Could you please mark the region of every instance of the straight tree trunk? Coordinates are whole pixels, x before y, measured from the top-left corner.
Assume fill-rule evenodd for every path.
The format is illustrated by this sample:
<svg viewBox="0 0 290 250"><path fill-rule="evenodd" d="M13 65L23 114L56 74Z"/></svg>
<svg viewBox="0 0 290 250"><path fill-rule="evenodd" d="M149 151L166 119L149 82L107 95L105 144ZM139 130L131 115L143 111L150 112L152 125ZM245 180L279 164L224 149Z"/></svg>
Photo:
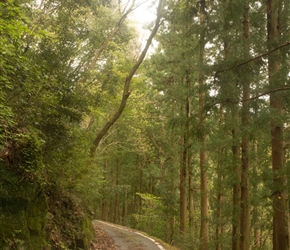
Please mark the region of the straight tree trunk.
<svg viewBox="0 0 290 250"><path fill-rule="evenodd" d="M172 203L168 204L168 209L169 207L168 214L168 221L169 225L168 230L168 241L171 244L175 243L174 242L176 230L176 219L175 215L173 215L171 211L172 211L172 205L174 206ZM172 196L172 197L176 196L176 191L174 187L173 187L170 192ZM174 181L173 179L171 183L174 183Z"/></svg>
<svg viewBox="0 0 290 250"><path fill-rule="evenodd" d="M190 169L188 176L188 189L189 195L188 193L189 199L189 205L188 203L189 209L189 226L190 234L194 237L195 230L194 225L194 217L195 219L194 212L195 214L194 205L194 191L193 174L191 170Z"/></svg>
<svg viewBox="0 0 290 250"><path fill-rule="evenodd" d="M201 28L199 46L199 61L200 65L199 78L198 83L199 81L199 127L200 125L199 134L199 142L201 146L199 154L200 166L200 182L201 202L200 211L201 215L200 230L200 250L209 250L209 230L208 226L209 210L208 212L209 202L208 186L207 165L206 141L206 137L204 127L204 110L205 88L205 84L204 73L202 68L204 63L205 35L206 23L206 5L205 0L199 1L200 7L200 16L199 14Z"/></svg>
<svg viewBox="0 0 290 250"><path fill-rule="evenodd" d="M253 230L254 244L254 249L261 249L262 247L262 231L260 221L259 222L260 216L260 209L257 204L257 201L254 207L253 206L252 217ZM254 152L254 156L255 154L253 161L254 162L253 167L253 173L254 175L258 175L258 144L256 140L253 143L252 148L252 152ZM251 191L254 194L258 192L258 183L253 181ZM258 110L256 109L255 108L254 115L257 114Z"/></svg>
<svg viewBox="0 0 290 250"><path fill-rule="evenodd" d="M105 190L106 190L104 187L104 192L105 192L103 195L101 214L101 217L103 221L107 221L108 219L108 202L106 197L107 195L106 196L106 192ZM104 173L104 180L106 183L106 173L108 165L108 163L106 159L104 163L104 169L103 167Z"/></svg>
<svg viewBox="0 0 290 250"><path fill-rule="evenodd" d="M217 176L218 174L217 181L217 199L216 204L217 202L216 215L216 220L217 220L215 236L216 238L216 250L222 250L222 243L220 239L223 229L222 224L222 210L221 212L222 204L222 200L223 196L222 191L222 175L221 171L222 167L222 163L220 160L218 163L218 171ZM223 150L221 150L221 155L223 154Z"/></svg>
<svg viewBox="0 0 290 250"><path fill-rule="evenodd" d="M138 192L142 193L143 191L143 171L142 164L140 164L139 171L139 190ZM138 201L137 211L140 212L142 209L142 200L140 196L134 195L137 197ZM138 162L137 164L139 164Z"/></svg>
<svg viewBox="0 0 290 250"><path fill-rule="evenodd" d="M180 194L180 231L183 235L186 231L187 219L187 191L186 193L187 187L187 177L186 160L187 158L185 150L185 144L186 142L184 136L183 137L181 141L180 161L180 188L179 186Z"/></svg>
<svg viewBox="0 0 290 250"><path fill-rule="evenodd" d="M224 148L221 148L219 151L217 171L217 190L216 197L217 195L216 202L216 222L217 220L215 234L216 241L216 245L215 249L218 250L222 250L223 245L221 239L220 239L223 232L223 226L222 219L223 221L222 214L222 209L223 203L222 205L223 195L223 189L222 185L223 181L223 175L222 171L223 167L223 160L222 158L224 154ZM219 125L221 128L224 121L224 109L222 105L220 108L220 114Z"/></svg>
<svg viewBox="0 0 290 250"><path fill-rule="evenodd" d="M115 196L114 213L113 222L117 224L119 223L119 186L120 170L120 156L118 155L116 163L116 175L115 184L116 188L115 192Z"/></svg>
<svg viewBox="0 0 290 250"><path fill-rule="evenodd" d="M125 219L127 218L128 210L128 192L126 188L124 196L124 200L122 212L122 217L121 224L124 225L125 223Z"/></svg>
<svg viewBox="0 0 290 250"><path fill-rule="evenodd" d="M242 106L242 128L243 132L242 139L242 144L241 167L241 195L240 204L241 208L240 219L240 250L246 250L250 249L250 192L249 171L250 165L249 158L250 148L248 132L249 120L249 108L248 101L243 101ZM250 33L249 28L249 8L247 0L244 0L243 26L244 55L244 59L248 61L249 55L249 49L248 42ZM243 100L249 99L250 95L250 79L248 74L243 79ZM249 74L250 72L248 69L247 71Z"/></svg>
<svg viewBox="0 0 290 250"><path fill-rule="evenodd" d="M231 232L232 250L239 250L240 246L240 239L239 235L240 225L240 195L241 191L240 183L241 179L240 150L240 142L238 137L237 139L238 124L239 116L238 112L238 108L235 104L231 104L226 106L226 114L233 124L231 130L232 140L232 144L231 148L232 152L232 170L233 170L232 174L233 178L232 195L232 213L231 218L232 230ZM224 38L224 60L226 61L230 59L230 38L227 34ZM228 20L227 16L228 6L230 5L229 1L225 0L223 2L224 5L223 8L225 11L225 15L224 20L225 24L223 29L229 33L231 32L228 27ZM237 86L233 83L229 83L227 78L224 83L229 85L232 84L231 89L237 89ZM221 86L222 90L226 93L229 91L224 88L226 87ZM232 98L228 93L227 98Z"/></svg>
<svg viewBox="0 0 290 250"><path fill-rule="evenodd" d="M240 197L241 189L240 185L241 171L239 162L240 154L240 147L238 142L237 141L237 129L233 127L232 132L232 137L233 143L232 147L233 161L233 173L234 179L233 190L232 203L233 207L232 214L232 250L238 250L240 245L239 243L240 239L239 235L240 223L240 208ZM232 114L233 119L236 120L238 119L238 115L237 112L236 107L233 107Z"/></svg>
<svg viewBox="0 0 290 250"><path fill-rule="evenodd" d="M201 184L200 182L201 200L201 215L200 236L200 250L208 250L209 248L209 241L208 222L208 216L209 218L208 208L209 204L208 189L207 166L207 162L206 153L204 149L200 149L200 176Z"/></svg>
<svg viewBox="0 0 290 250"><path fill-rule="evenodd" d="M191 87L191 83L189 74L190 74L188 70L187 69L186 75L186 79L185 79L187 91L186 106L186 139L187 143L186 144L186 161L188 176L188 200L189 220L189 229L190 233L194 238L194 199L193 188L194 190L193 183L193 176L191 162L192 164L192 155L190 152L191 145L190 136L190 132L191 126L190 128L191 107L191 99L190 95Z"/></svg>
<svg viewBox="0 0 290 250"><path fill-rule="evenodd" d="M273 186L274 188L272 196L273 200L273 250L287 250L290 248L289 237L289 208L288 203L287 180L285 165L284 133L284 127L282 119L276 118L283 115L284 109L282 101L281 92L272 92L270 95L270 106L273 113L273 117L271 121L271 133L272 159L273 181ZM268 49L271 50L279 45L280 37L280 28L281 23L279 23L281 16L278 15L281 13L281 1L275 0L267 0L267 21L268 43ZM280 82L283 78L280 71L281 65L281 56L279 51L276 51L268 55L268 63L269 85L272 90L278 87L284 86L284 82Z"/></svg>
<svg viewBox="0 0 290 250"><path fill-rule="evenodd" d="M260 226L256 226L255 224L254 229L254 248L257 249L261 249L262 243L261 233L261 229ZM256 206L253 210L253 214L254 220L258 222L258 218L259 212L257 207Z"/></svg>

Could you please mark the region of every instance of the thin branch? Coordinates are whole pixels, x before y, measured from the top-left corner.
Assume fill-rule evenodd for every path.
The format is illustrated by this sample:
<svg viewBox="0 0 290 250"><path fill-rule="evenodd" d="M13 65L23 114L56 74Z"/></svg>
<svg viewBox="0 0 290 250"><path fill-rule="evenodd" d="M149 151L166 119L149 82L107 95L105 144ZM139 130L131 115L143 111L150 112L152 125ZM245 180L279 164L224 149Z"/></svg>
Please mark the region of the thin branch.
<svg viewBox="0 0 290 250"><path fill-rule="evenodd" d="M248 60L233 66L223 69L216 71L214 78L217 78L218 74L234 69L247 64L251 62L264 57L278 50L290 45L290 42L287 42L275 48L274 49L257 56L252 58Z"/></svg>
<svg viewBox="0 0 290 250"><path fill-rule="evenodd" d="M132 12L133 11L142 5L149 1L150 0L146 0L142 2L134 6L133 7L133 3L130 8L132 8ZM123 13L124 13L126 8L125 8Z"/></svg>
<svg viewBox="0 0 290 250"><path fill-rule="evenodd" d="M268 94L272 93L286 90L290 90L290 87L284 87L280 88L271 90L265 92L249 98L248 99L244 99L237 102L237 103L240 102L244 102L257 99L262 96L268 95Z"/></svg>
<svg viewBox="0 0 290 250"><path fill-rule="evenodd" d="M116 141L114 142L113 142L109 144L107 144L103 149L102 147L102 152L100 153L104 153L108 148L112 146L117 145L119 146L121 143L122 142Z"/></svg>
<svg viewBox="0 0 290 250"><path fill-rule="evenodd" d="M130 13L132 12L142 4L144 3L142 3L135 6L135 0L134 0L128 10L124 12L118 21L113 30L107 37L103 43L101 45L95 52L95 55L92 56L90 60L90 62L84 61L77 66L74 71L74 73L81 69L85 64L87 64L86 68L90 70L94 67L96 63L99 59L104 50L106 49L108 45L113 39L116 35L120 29L122 25L125 21Z"/></svg>
<svg viewBox="0 0 290 250"><path fill-rule="evenodd" d="M288 90L290 90L290 87L283 87L281 88L273 89L262 93L246 99L236 100L238 101L233 101L229 99L217 102L210 106L210 108L211 108L216 105L219 104L225 103L229 103L236 104L245 102L257 99L260 97L276 92Z"/></svg>

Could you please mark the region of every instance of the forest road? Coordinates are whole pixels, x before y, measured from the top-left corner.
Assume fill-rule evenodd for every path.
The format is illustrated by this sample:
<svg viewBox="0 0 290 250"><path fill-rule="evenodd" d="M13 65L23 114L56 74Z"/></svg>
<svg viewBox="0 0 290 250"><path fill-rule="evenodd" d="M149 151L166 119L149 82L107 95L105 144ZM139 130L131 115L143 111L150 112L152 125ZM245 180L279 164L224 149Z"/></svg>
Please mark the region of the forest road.
<svg viewBox="0 0 290 250"><path fill-rule="evenodd" d="M114 241L116 246L118 250L165 250L162 246L158 244L155 240L148 237L140 233L128 228L105 222L101 221L93 220L93 225L98 227L105 231Z"/></svg>

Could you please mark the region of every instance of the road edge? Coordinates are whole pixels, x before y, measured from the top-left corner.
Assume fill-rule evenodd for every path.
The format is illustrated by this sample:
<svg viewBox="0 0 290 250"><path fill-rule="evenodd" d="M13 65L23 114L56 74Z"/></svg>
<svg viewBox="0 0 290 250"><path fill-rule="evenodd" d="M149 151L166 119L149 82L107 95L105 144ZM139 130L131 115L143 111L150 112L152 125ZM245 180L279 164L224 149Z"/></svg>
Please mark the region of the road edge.
<svg viewBox="0 0 290 250"><path fill-rule="evenodd" d="M146 235L135 230L124 226L118 225L111 223L98 220L93 220L94 223L94 221L98 222L102 224L106 224L113 227L120 229L137 234L145 238L150 240L151 241L161 250L166 250L159 242L152 238Z"/></svg>

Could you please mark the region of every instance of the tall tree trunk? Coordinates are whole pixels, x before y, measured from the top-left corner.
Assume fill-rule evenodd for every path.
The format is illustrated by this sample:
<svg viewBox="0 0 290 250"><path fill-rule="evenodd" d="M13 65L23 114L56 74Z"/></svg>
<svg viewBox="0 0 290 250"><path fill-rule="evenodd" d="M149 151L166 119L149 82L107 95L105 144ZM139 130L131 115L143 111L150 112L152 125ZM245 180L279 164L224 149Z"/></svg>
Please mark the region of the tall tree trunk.
<svg viewBox="0 0 290 250"><path fill-rule="evenodd" d="M254 248L257 249L261 249L262 243L261 229L259 225L255 225L254 228ZM259 207L254 207L253 212L253 221L257 221L258 224L259 213L258 208Z"/></svg>
<svg viewBox="0 0 290 250"><path fill-rule="evenodd" d="M281 92L272 92L270 95L270 104L273 114L271 121L271 133L272 137L271 141L272 151L273 189L274 188L272 197L273 199L273 250L284 250L289 249L289 210L288 203L287 180L285 166L284 132L284 127L282 119L276 118L283 115L284 108L283 106ZM281 1L275 0L267 0L267 21L268 43L268 49L271 50L279 45L280 37L280 25L279 21L281 17L279 16L281 4ZM283 78L280 71L281 65L281 56L279 51L276 51L268 55L268 63L269 85L271 89L283 86L284 82L280 82Z"/></svg>
<svg viewBox="0 0 290 250"><path fill-rule="evenodd" d="M203 69L204 59L205 40L206 20L206 5L205 0L199 1L200 7L200 16L199 14L201 28L199 46L199 61L200 65L199 74L199 124L200 128L199 132L200 144L201 146L199 155L200 165L200 181L201 203L200 207L201 211L200 236L200 250L209 250L209 230L208 226L209 210L208 212L209 202L208 185L207 166L206 141L206 137L204 127L204 121L205 117L204 112L205 86L205 82Z"/></svg>
<svg viewBox="0 0 290 250"><path fill-rule="evenodd" d="M104 192L102 201L101 216L101 217L103 221L107 221L108 219L108 201L106 196L107 196L105 185L107 184L102 184L104 185L103 193ZM104 162L104 169L103 167L104 175L104 183L106 183L107 179L106 176L106 172L108 167L108 163L106 159Z"/></svg>
<svg viewBox="0 0 290 250"><path fill-rule="evenodd" d="M185 79L187 91L186 104L186 137L187 142L185 146L186 146L186 161L188 176L188 200L189 220L189 227L190 233L194 238L194 199L193 188L194 190L193 183L193 176L191 162L192 164L192 154L190 153L191 143L190 137L190 133L191 125L190 127L191 107L191 99L190 94L191 88L190 73L188 69L186 72L186 79Z"/></svg>
<svg viewBox="0 0 290 250"><path fill-rule="evenodd" d="M181 113L185 115L185 126L181 128L182 133L183 133L181 141L181 145L180 164L180 232L185 233L187 229L187 213L188 205L190 205L192 201L190 197L188 201L188 196L191 192L190 190L191 184L188 180L192 177L188 174L191 163L191 157L189 151L189 143L190 123L189 118L190 120L190 96L189 98L190 84L189 72L187 69L184 81L186 85L187 93L184 107L181 108ZM190 219L192 215L190 212Z"/></svg>
<svg viewBox="0 0 290 250"><path fill-rule="evenodd" d="M215 215L216 219L216 228L215 232L216 244L215 249L218 250L222 250L223 245L221 240L221 236L223 232L223 226L222 219L223 221L222 214L222 209L223 203L222 205L223 195L223 185L222 187L223 179L223 175L222 171L223 167L223 162L224 148L222 148L217 152L219 153L218 157L217 168L217 182L216 187L217 185L217 190L216 197L217 195L216 202L216 211ZM221 127L224 122L224 109L221 105L220 110L219 127Z"/></svg>
<svg viewBox="0 0 290 250"><path fill-rule="evenodd" d="M122 212L121 224L124 225L125 223L125 219L127 218L128 210L128 192L127 188L125 189L124 200Z"/></svg>
<svg viewBox="0 0 290 250"><path fill-rule="evenodd" d="M249 160L249 155L250 149L248 132L249 120L249 108L248 101L244 101L250 98L250 78L247 74L243 79L243 93L242 114L242 128L243 132L242 139L242 144L241 167L241 195L240 204L241 208L240 219L240 250L246 250L250 249L250 193L249 170L250 165ZM249 55L249 43L248 39L250 34L249 27L249 10L248 1L244 0L243 26L244 55L244 59L248 61ZM250 73L250 71L247 72Z"/></svg>
<svg viewBox="0 0 290 250"><path fill-rule="evenodd" d="M253 232L254 241L253 244L254 249L261 249L262 247L262 234L260 218L261 211L259 210L261 209L258 204L259 201L256 201L252 212L252 218ZM253 172L254 176L258 176L259 167L258 150L258 144L256 139L253 143L252 148L252 152L254 152L254 156L253 163L254 161L253 168ZM252 184L251 191L255 195L258 191L258 187L259 183L257 182L253 182ZM259 112L256 108L253 115L255 115Z"/></svg>
<svg viewBox="0 0 290 250"><path fill-rule="evenodd" d="M200 250L208 250L209 245L209 241L208 220L209 215L208 211L209 201L208 192L208 188L207 167L207 161L205 149L201 149L200 152L200 176L201 184L200 182L201 200L201 215L200 236ZM204 148L205 144L205 143L201 144Z"/></svg>
<svg viewBox="0 0 290 250"><path fill-rule="evenodd" d="M172 209L176 210L175 209L175 205L170 202L168 205L168 215L167 217L169 225L168 230L168 241L171 244L175 243L174 242L176 230L176 217L173 213L172 215ZM170 192L172 197L176 197L176 191L175 187L172 187ZM170 183L174 183L176 181L171 178L172 182ZM175 180L175 177L174 178Z"/></svg>
<svg viewBox="0 0 290 250"><path fill-rule="evenodd" d="M232 174L233 178L232 195L232 222L231 220L232 227L231 236L232 244L232 250L238 250L240 246L240 232L239 234L240 226L240 191L241 189L240 184L241 178L240 149L240 142L237 134L239 124L238 120L239 120L238 108L235 104L230 104L226 106L226 114L231 122L233 124L231 128L232 142L231 148L232 152ZM230 48L230 43L231 41L229 35L227 34L231 32L229 25L228 14L230 2L225 0L223 2L223 8L225 12L224 23L223 29L227 32L225 35L223 43L224 45L224 61L229 61L231 53ZM237 87L234 82L230 82L226 77L224 83L221 87L221 92L225 92L227 94L226 96L230 101L233 97L235 99L238 95L237 91ZM234 97L230 96L232 91L234 93ZM226 89L227 85L230 90Z"/></svg>
<svg viewBox="0 0 290 250"><path fill-rule="evenodd" d="M273 250L284 250L289 249L289 227L288 204L287 181L285 166L284 132L284 127L282 119L276 118L283 115L283 106L281 92L272 92L270 95L270 106L272 110L271 129L272 141L271 139L272 151L272 160L273 180L274 188L272 198L273 196ZM267 0L267 21L268 43L268 49L271 50L279 45L280 37L280 31L279 14L281 5L279 0ZM284 78L280 78L281 58L280 51L276 51L268 55L268 63L269 85L272 90L285 84L279 82Z"/></svg>
<svg viewBox="0 0 290 250"><path fill-rule="evenodd" d="M114 213L113 222L117 224L119 223L119 188L120 170L120 157L118 154L116 162L116 174L115 185L116 189L115 192L115 196Z"/></svg>
<svg viewBox="0 0 290 250"><path fill-rule="evenodd" d="M222 250L222 243L220 239L223 229L222 224L222 210L221 212L222 204L222 200L223 196L222 189L222 172L221 174L222 168L222 162L220 159L218 163L217 184L217 194L216 207L216 222L217 220L215 236L216 238L216 250ZM223 150L220 151L221 155L223 155Z"/></svg>
<svg viewBox="0 0 290 250"><path fill-rule="evenodd" d="M240 239L239 235L240 223L240 213L239 209L240 205L240 195L241 191L240 184L241 172L239 160L240 156L240 148L239 143L237 137L237 129L233 127L232 132L232 137L233 143L232 147L233 161L232 163L234 172L233 173L234 178L233 191L232 203L233 207L232 216L232 250L238 250L239 248L239 243ZM236 108L237 107L233 107L232 112L232 116L234 120L238 120L238 114Z"/></svg>
<svg viewBox="0 0 290 250"><path fill-rule="evenodd" d="M180 161L180 188L179 186L180 194L180 231L181 233L185 233L186 232L187 218L187 191L186 193L187 187L187 176L186 159L187 159L185 147L186 141L184 137L186 136L183 136L182 140L181 138L181 142Z"/></svg>
<svg viewBox="0 0 290 250"><path fill-rule="evenodd" d="M139 168L139 188L138 192L142 193L143 191L144 193L143 188L143 165L139 163L136 163L140 165ZM137 210L139 213L142 209L142 200L140 196L135 194L135 196L136 196L138 200L137 205Z"/></svg>
<svg viewBox="0 0 290 250"><path fill-rule="evenodd" d="M194 205L194 190L193 175L192 170L189 170L188 179L188 187L189 205L188 203L189 209L189 226L190 234L194 237L195 230L194 223L194 217L195 219L194 212L195 214Z"/></svg>

